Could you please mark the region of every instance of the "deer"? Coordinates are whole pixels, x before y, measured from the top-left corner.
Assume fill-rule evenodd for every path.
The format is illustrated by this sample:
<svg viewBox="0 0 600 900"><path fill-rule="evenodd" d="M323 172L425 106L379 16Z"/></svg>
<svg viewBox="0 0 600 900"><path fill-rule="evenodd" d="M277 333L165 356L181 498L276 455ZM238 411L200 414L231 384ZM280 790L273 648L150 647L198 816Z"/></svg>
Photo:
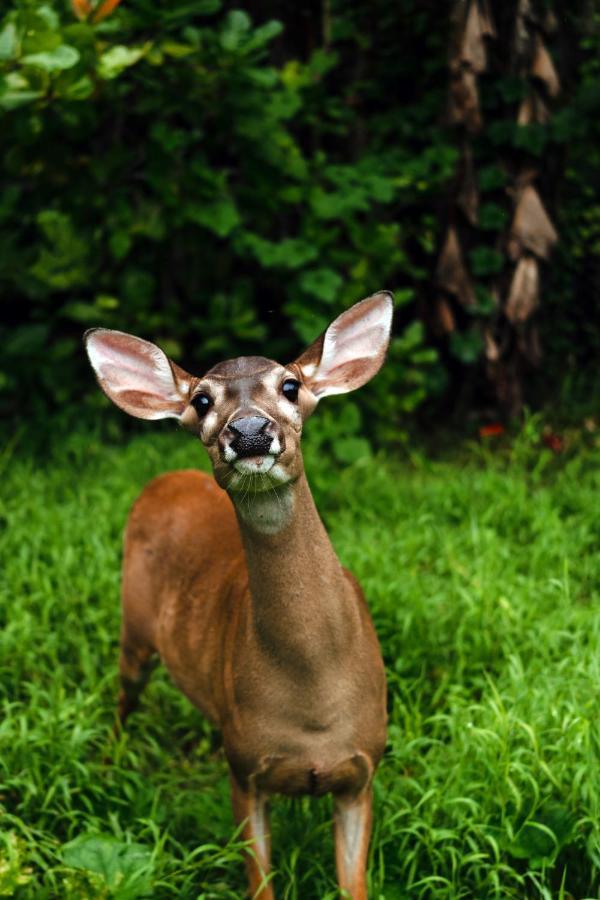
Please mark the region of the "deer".
<svg viewBox="0 0 600 900"><path fill-rule="evenodd" d="M367 861L372 821L372 782L386 743L386 681L382 655L371 616L358 581L340 563L315 504L305 474L300 444L303 425L322 398L355 390L375 376L384 362L390 338L393 296L383 290L348 308L289 366L253 355L220 362L200 377L188 374L151 342L119 331L94 327L84 337L88 357L102 391L127 414L146 420L171 418L200 439L209 454L214 477L193 469L162 474L149 483L134 503L126 526L123 557L118 720L123 725L135 707L157 659L163 662L176 686L220 731L229 772L233 813L245 843L248 888L255 900L273 899L268 806L272 795L332 795L336 873L341 895L357 900L367 899Z"/></svg>

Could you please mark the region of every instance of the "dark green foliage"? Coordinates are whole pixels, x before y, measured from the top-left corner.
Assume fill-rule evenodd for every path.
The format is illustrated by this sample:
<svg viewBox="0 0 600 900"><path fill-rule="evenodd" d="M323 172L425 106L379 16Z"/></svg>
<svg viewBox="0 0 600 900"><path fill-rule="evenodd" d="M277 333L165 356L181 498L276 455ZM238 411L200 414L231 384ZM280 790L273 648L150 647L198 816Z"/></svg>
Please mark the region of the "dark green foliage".
<svg viewBox="0 0 600 900"><path fill-rule="evenodd" d="M0 107L4 107L4 189L0 218L0 291L12 300L3 329L2 395L9 410L77 402L92 388L80 347L81 332L92 324L114 327L154 339L179 362L199 372L219 358L255 351L289 360L343 308L382 287L395 290L402 310L388 374L378 393L394 392L393 419L419 404L441 382L435 352L423 350L424 333L415 322L415 287L424 282L434 242L433 202L452 172L456 154L433 125L444 93L435 89L435 52L415 85L417 51L410 47L411 34L389 33L392 17L383 2L376 11L335 9L326 41L317 22L307 41L296 28L293 7L280 9L287 24L213 2L163 5L127 0L100 26L76 21L66 3L20 2L6 12L0 28ZM443 46L442 28L429 33L425 16L416 13L410 24L423 49Z"/></svg>
<svg viewBox="0 0 600 900"><path fill-rule="evenodd" d="M125 0L100 24L77 20L68 0L7 0L0 15L0 110L4 140L0 178L0 295L4 308L1 327L0 409L11 417L58 407L100 404L82 354L81 334L93 324L128 330L159 342L176 361L198 373L220 358L254 351L289 360L342 309L379 288L393 289L399 306L390 367L358 400L364 411L385 410L372 427L378 439L398 430L401 419L444 388L449 377L420 321L431 297L443 197L451 188L458 156L455 135L445 124L450 4L404 0L396 4L333 1L308 8L291 2L260 2L243 9L222 0L161 3ZM512 209L505 161L528 157L540 170L542 194L562 238L543 274L545 289L538 315L546 351L544 383L554 388L565 372L577 373L599 352L593 305L598 289L598 21L583 1L568 10L555 3L562 27L548 39L563 85L548 125L516 126L515 116L526 82L515 74L504 74L503 39L512 32L513 5L493 4L502 38L491 47L492 66L480 84L484 129L473 145L477 176L482 195L479 230L466 255L479 291L509 274L498 248ZM471 377L480 356L469 315L490 316L490 304L462 312L445 361L453 379Z"/></svg>

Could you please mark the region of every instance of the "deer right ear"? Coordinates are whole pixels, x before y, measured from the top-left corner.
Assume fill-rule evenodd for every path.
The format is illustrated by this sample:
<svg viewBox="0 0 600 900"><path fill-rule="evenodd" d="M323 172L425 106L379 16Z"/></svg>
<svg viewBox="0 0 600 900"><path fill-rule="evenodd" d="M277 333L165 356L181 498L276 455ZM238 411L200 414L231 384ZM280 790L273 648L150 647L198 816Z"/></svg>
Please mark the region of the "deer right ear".
<svg viewBox="0 0 600 900"><path fill-rule="evenodd" d="M180 418L188 404L192 378L168 359L162 350L150 342L122 332L95 327L84 334L84 341L88 357L103 391L116 405L131 415L143 419Z"/></svg>
<svg viewBox="0 0 600 900"><path fill-rule="evenodd" d="M393 308L392 294L384 291L371 296L353 306L334 320L325 331L295 362L301 372L304 383L318 400L324 396L344 393L357 389L374 377L382 366L390 339Z"/></svg>

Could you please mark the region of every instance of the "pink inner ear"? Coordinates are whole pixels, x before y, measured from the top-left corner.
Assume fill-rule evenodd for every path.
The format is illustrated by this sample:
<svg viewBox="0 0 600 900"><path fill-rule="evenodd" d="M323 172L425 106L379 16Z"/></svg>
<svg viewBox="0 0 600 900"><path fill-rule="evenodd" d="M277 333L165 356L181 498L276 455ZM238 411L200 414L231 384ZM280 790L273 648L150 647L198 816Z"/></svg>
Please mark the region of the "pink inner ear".
<svg viewBox="0 0 600 900"><path fill-rule="evenodd" d="M383 362L389 340L393 308L390 294L383 293L360 302L336 319L325 333L321 357L312 377L311 389L316 396L342 393L353 390L363 385L377 373Z"/></svg>
<svg viewBox="0 0 600 900"><path fill-rule="evenodd" d="M317 374L312 390L317 397L323 395L333 395L348 392L354 386L358 387L371 377L371 360L366 361L362 359L352 359L337 366L327 372L326 377L320 378Z"/></svg>
<svg viewBox="0 0 600 900"><path fill-rule="evenodd" d="M110 399L130 414L143 418L179 417L187 404L188 381L176 377L167 357L159 348L149 342L120 332L99 329L89 334L86 341L88 354L101 386Z"/></svg>
<svg viewBox="0 0 600 900"><path fill-rule="evenodd" d="M324 370L329 370L355 359L378 356L387 345L391 321L391 304L378 303L366 312L362 312L355 307L340 317L326 332L320 366Z"/></svg>
<svg viewBox="0 0 600 900"><path fill-rule="evenodd" d="M164 412L165 408L165 402L163 397L155 394L137 390L121 390L118 396L118 403L128 410L132 408L137 408L145 410L149 412ZM177 404L177 410L182 412L186 404Z"/></svg>

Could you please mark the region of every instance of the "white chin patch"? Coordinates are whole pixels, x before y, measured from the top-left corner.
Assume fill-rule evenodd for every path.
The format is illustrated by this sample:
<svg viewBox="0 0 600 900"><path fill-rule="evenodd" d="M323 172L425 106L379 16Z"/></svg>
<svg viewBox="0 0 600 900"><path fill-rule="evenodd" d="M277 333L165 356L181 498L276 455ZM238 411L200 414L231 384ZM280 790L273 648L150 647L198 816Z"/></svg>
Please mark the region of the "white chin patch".
<svg viewBox="0 0 600 900"><path fill-rule="evenodd" d="M275 461L273 456L260 456L243 458L235 461L233 464L234 469L241 474L264 474L270 471L273 466Z"/></svg>

